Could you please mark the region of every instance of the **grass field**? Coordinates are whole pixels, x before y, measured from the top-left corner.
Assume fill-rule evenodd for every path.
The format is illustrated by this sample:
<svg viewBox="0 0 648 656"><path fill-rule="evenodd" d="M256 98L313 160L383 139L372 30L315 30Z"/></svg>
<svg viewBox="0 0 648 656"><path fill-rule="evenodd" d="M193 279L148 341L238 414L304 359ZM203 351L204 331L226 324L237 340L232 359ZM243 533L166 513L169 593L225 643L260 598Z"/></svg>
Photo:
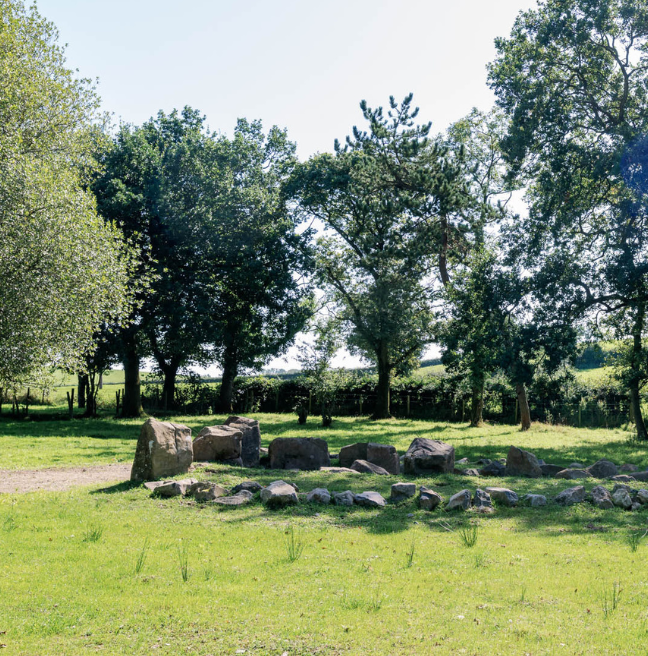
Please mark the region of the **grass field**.
<svg viewBox="0 0 648 656"><path fill-rule="evenodd" d="M585 504L567 509L551 504L545 508L498 508L493 516L420 511L413 501L379 510L301 505L290 510L268 512L258 502L230 511L179 499L152 499L144 489L123 484L56 493L0 495L0 640L7 654L253 654L257 655L356 654L645 654L648 649L646 543L631 551L628 537L648 529L648 512L602 511ZM602 456L647 467L648 453L623 431L582 430L535 425L524 435L508 425L471 429L461 425L400 420L372 423L365 419L340 418L330 430L319 428L315 420L301 428L292 415L259 415L265 446L275 436L318 436L327 438L332 452L348 442L373 440L393 444L402 452L417 435L452 442L459 458L502 457L512 442L550 461L565 465L573 460L590 463ZM0 424L2 467L17 468L131 460L140 422L108 419L49 422L3 420ZM334 491L375 489L387 497L391 483L408 477L329 475L318 472L253 471L215 465L216 472L199 476L228 486L250 477L265 483L283 477L297 483L302 493L320 485ZM521 494L534 491L551 497L572 483L550 479L484 479L447 475L417 480L447 497L461 489L505 484ZM196 429L222 421L222 417L174 418ZM286 542L289 526L304 553L291 563ZM461 531L478 524L476 546L465 547Z"/></svg>

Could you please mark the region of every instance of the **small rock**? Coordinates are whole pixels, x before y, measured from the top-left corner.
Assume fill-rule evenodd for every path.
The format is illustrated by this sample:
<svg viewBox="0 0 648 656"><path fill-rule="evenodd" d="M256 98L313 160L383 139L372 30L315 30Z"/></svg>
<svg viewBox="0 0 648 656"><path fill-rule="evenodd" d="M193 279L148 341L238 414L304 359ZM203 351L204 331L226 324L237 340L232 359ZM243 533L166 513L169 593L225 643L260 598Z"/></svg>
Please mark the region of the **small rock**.
<svg viewBox="0 0 648 656"><path fill-rule="evenodd" d="M481 465L483 466L488 465L492 462L492 460L488 458L482 458L478 460L477 459L476 464Z"/></svg>
<svg viewBox="0 0 648 656"><path fill-rule="evenodd" d="M217 498L224 497L228 495L226 490L222 487L213 483L205 482L198 482L190 487L186 494L193 496L197 502L205 502L212 501Z"/></svg>
<svg viewBox="0 0 648 656"><path fill-rule="evenodd" d="M474 507L479 508L488 507L492 507L492 502L491 497L489 493L485 491L480 489L476 489L473 499L472 503Z"/></svg>
<svg viewBox="0 0 648 656"><path fill-rule="evenodd" d="M554 498L557 504L568 506L583 502L586 496L586 492L584 486L576 486L562 491Z"/></svg>
<svg viewBox="0 0 648 656"><path fill-rule="evenodd" d="M354 495L351 491L347 490L347 491L337 493L333 493L333 500L335 505L346 506L352 506L354 503Z"/></svg>
<svg viewBox="0 0 648 656"><path fill-rule="evenodd" d="M619 482L624 483L631 483L636 481L636 480L633 475L624 474L620 474L610 478L611 481Z"/></svg>
<svg viewBox="0 0 648 656"><path fill-rule="evenodd" d="M388 471L378 465L376 465L365 460L355 460L350 468L360 473L364 473L382 475L389 475Z"/></svg>
<svg viewBox="0 0 648 656"><path fill-rule="evenodd" d="M420 495L418 501L420 509L432 511L438 507L442 503L443 499L441 495L429 488L421 486L419 492Z"/></svg>
<svg viewBox="0 0 648 656"><path fill-rule="evenodd" d="M161 486L165 485L169 483L169 481L151 481L153 482L148 482L144 483L144 486L147 490L152 491Z"/></svg>
<svg viewBox="0 0 648 656"><path fill-rule="evenodd" d="M506 472L506 468L505 465L497 461L491 461L490 463L478 470L480 475L486 477L491 477L504 476Z"/></svg>
<svg viewBox="0 0 648 656"><path fill-rule="evenodd" d="M469 468L464 470L463 470L462 474L465 476L470 476L477 477L480 475L478 470L474 468Z"/></svg>
<svg viewBox="0 0 648 656"><path fill-rule="evenodd" d="M509 507L515 507L519 501L518 495L513 491L507 488L491 487L484 488L496 503Z"/></svg>
<svg viewBox="0 0 648 656"><path fill-rule="evenodd" d="M624 472L630 472L628 473L640 471L637 465L631 464L623 464L619 469L619 471Z"/></svg>
<svg viewBox="0 0 648 656"><path fill-rule="evenodd" d="M451 497L448 502L446 509L448 511L459 509L467 510L470 506L471 502L471 495L470 490L464 489Z"/></svg>
<svg viewBox="0 0 648 656"><path fill-rule="evenodd" d="M320 471L322 471L333 474L352 474L356 475L361 473L357 471L346 467L322 467Z"/></svg>
<svg viewBox="0 0 648 656"><path fill-rule="evenodd" d="M469 459L465 457L461 459L456 461L455 464L469 464Z"/></svg>
<svg viewBox="0 0 648 656"><path fill-rule="evenodd" d="M261 499L268 508L278 508L290 505L297 505L298 499L295 488L291 485L282 480L278 480L271 483L266 487L261 490Z"/></svg>
<svg viewBox="0 0 648 656"><path fill-rule="evenodd" d="M547 500L544 495L534 494L527 494L524 498L525 503L532 507L539 507L547 505Z"/></svg>
<svg viewBox="0 0 648 656"><path fill-rule="evenodd" d="M547 463L541 466L542 475L545 477L553 477L557 474L565 469L563 466Z"/></svg>
<svg viewBox="0 0 648 656"><path fill-rule="evenodd" d="M618 473L618 468L614 463L608 460L602 459L587 468L587 470L591 476L602 479L617 475Z"/></svg>
<svg viewBox="0 0 648 656"><path fill-rule="evenodd" d="M259 482L253 481L248 480L238 484L231 491L233 495L234 495L243 490L246 490L254 494L261 491L263 487Z"/></svg>
<svg viewBox="0 0 648 656"><path fill-rule="evenodd" d="M310 503L317 503L326 505L330 504L331 500L331 496L328 490L324 488L316 488L307 494L306 500Z"/></svg>
<svg viewBox="0 0 648 656"><path fill-rule="evenodd" d="M640 503L644 504L648 504L648 490L644 489L641 489L637 491L637 499Z"/></svg>
<svg viewBox="0 0 648 656"><path fill-rule="evenodd" d="M632 504L631 509L633 511L637 511L641 509L642 509L642 504L636 501L635 500Z"/></svg>
<svg viewBox="0 0 648 656"><path fill-rule="evenodd" d="M619 487L612 495L612 500L615 506L628 510L632 507L632 500L628 491Z"/></svg>
<svg viewBox="0 0 648 656"><path fill-rule="evenodd" d="M198 482L196 479L183 479L179 481L168 481L161 485L156 487L153 491L155 495L168 498L182 495L185 496L191 487Z"/></svg>
<svg viewBox="0 0 648 656"><path fill-rule="evenodd" d="M648 482L648 471L639 471L634 473L633 472L632 476L634 480L644 482Z"/></svg>
<svg viewBox="0 0 648 656"><path fill-rule="evenodd" d="M354 502L358 505L371 508L384 507L386 503L385 499L378 493L373 491L365 491L360 494L354 495Z"/></svg>
<svg viewBox="0 0 648 656"><path fill-rule="evenodd" d="M632 494L632 488L627 485L625 485L621 483L616 483L612 491L612 494L616 493L619 490L624 490L628 492L628 494Z"/></svg>
<svg viewBox="0 0 648 656"><path fill-rule="evenodd" d="M607 489L602 486L597 486L593 488L591 493L592 497L592 503L597 507L603 509L609 509L614 506L611 494Z"/></svg>
<svg viewBox="0 0 648 656"><path fill-rule="evenodd" d="M590 475L588 471L583 469L572 469L570 468L562 470L556 474L555 473L555 478L571 480L577 479L588 478Z"/></svg>
<svg viewBox="0 0 648 656"><path fill-rule="evenodd" d="M242 490L236 494L236 495L218 498L214 499L211 503L218 505L229 507L238 507L248 503L253 499L253 494L246 490Z"/></svg>
<svg viewBox="0 0 648 656"><path fill-rule="evenodd" d="M416 485L413 483L408 483L400 482L392 485L390 499L395 502L399 502L414 497L416 494Z"/></svg>

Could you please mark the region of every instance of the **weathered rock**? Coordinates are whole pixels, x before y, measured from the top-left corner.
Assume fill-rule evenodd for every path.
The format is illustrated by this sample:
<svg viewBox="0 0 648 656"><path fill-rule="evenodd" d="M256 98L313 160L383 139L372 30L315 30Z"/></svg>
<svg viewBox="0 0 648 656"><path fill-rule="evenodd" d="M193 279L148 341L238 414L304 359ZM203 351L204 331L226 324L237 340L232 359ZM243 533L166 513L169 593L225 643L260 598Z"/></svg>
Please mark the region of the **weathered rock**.
<svg viewBox="0 0 648 656"><path fill-rule="evenodd" d="M315 488L307 494L306 500L310 503L317 503L327 505L331 504L331 495L327 489L323 488Z"/></svg>
<svg viewBox="0 0 648 656"><path fill-rule="evenodd" d="M641 510L642 509L642 505L640 502L634 501L633 502L630 510L635 511Z"/></svg>
<svg viewBox="0 0 648 656"><path fill-rule="evenodd" d="M223 425L203 428L193 442L193 447L194 459L198 461L220 462L240 458L241 452L242 432L236 428Z"/></svg>
<svg viewBox="0 0 648 656"><path fill-rule="evenodd" d="M616 483L613 488L611 493L613 494L617 492L619 490L624 490L628 492L628 494L632 494L632 488L622 483Z"/></svg>
<svg viewBox="0 0 648 656"><path fill-rule="evenodd" d="M506 466L506 474L512 476L522 476L534 478L542 476L542 470L535 455L527 451L511 446L507 455Z"/></svg>
<svg viewBox="0 0 648 656"><path fill-rule="evenodd" d="M420 475L424 475L432 473L449 473L453 471L454 467L454 456L455 452L454 447L441 441L424 438L415 438L410 445L404 459L404 470L406 474Z"/></svg>
<svg viewBox="0 0 648 656"><path fill-rule="evenodd" d="M618 474L618 475L611 477L610 480L613 481L623 483L631 483L636 481L637 479L634 478L634 475L624 474Z"/></svg>
<svg viewBox="0 0 648 656"><path fill-rule="evenodd" d="M469 464L470 460L466 457L456 461L455 464L458 465L465 464Z"/></svg>
<svg viewBox="0 0 648 656"><path fill-rule="evenodd" d="M593 488L591 493L592 499L592 503L597 507L603 509L609 509L615 506L614 505L611 494L605 487L601 486L597 486Z"/></svg>
<svg viewBox="0 0 648 656"><path fill-rule="evenodd" d="M320 471L335 474L352 474L356 475L361 473L357 471L347 467L322 467Z"/></svg>
<svg viewBox="0 0 648 656"><path fill-rule="evenodd" d="M236 485L231 492L233 496L244 490L254 494L261 491L264 487L256 481L247 480L249 481L244 481Z"/></svg>
<svg viewBox="0 0 648 656"><path fill-rule="evenodd" d="M257 467L260 463L260 443L261 439L259 422L253 419L239 416L231 416L225 421L225 425L233 427L241 431L242 433L241 458L244 467Z"/></svg>
<svg viewBox="0 0 648 656"><path fill-rule="evenodd" d="M131 481L143 481L154 480L159 478L173 476L187 472L193 461L193 452L191 436L191 429L183 425L178 425L168 422L160 422L150 417L142 426L137 444L135 456L131 471Z"/></svg>
<svg viewBox="0 0 648 656"><path fill-rule="evenodd" d="M153 489L153 494L157 496L171 498L169 497L184 496L189 492L190 488L198 482L196 479L190 478L192 479L184 479L177 481L167 481Z"/></svg>
<svg viewBox="0 0 648 656"><path fill-rule="evenodd" d="M273 509L298 504L298 498L295 488L282 480L278 480L271 483L266 487L262 489L260 494L262 502L269 508Z"/></svg>
<svg viewBox="0 0 648 656"><path fill-rule="evenodd" d="M150 481L152 482L148 482L144 483L144 487L148 490L152 492L153 491L157 488L167 484L170 481Z"/></svg>
<svg viewBox="0 0 648 656"><path fill-rule="evenodd" d="M577 486L561 491L555 498L556 503L561 505L568 506L583 502L586 496L586 492L584 486Z"/></svg>
<svg viewBox="0 0 648 656"><path fill-rule="evenodd" d="M450 498L446 507L446 510L451 511L451 510L460 509L466 510L470 507L471 501L471 495L470 490L464 489L454 495Z"/></svg>
<svg viewBox="0 0 648 656"><path fill-rule="evenodd" d="M400 472L400 463L398 454L394 446L370 442L367 446L367 461L382 468L392 475L398 475Z"/></svg>
<svg viewBox="0 0 648 656"><path fill-rule="evenodd" d="M648 471L640 471L632 474L633 479L637 481L644 482L648 482Z"/></svg>
<svg viewBox="0 0 648 656"><path fill-rule="evenodd" d="M555 478L570 480L588 478L590 475L587 470L579 469L565 469L555 474Z"/></svg>
<svg viewBox="0 0 648 656"><path fill-rule="evenodd" d="M340 450L338 459L340 467L350 468L353 463L357 460L367 460L367 453L368 443L355 443L342 447Z"/></svg>
<svg viewBox="0 0 648 656"><path fill-rule="evenodd" d="M487 464L479 470L479 475L486 477L491 477L504 476L506 472L506 467L501 463L495 460Z"/></svg>
<svg viewBox="0 0 648 656"><path fill-rule="evenodd" d="M484 466L488 465L492 462L494 462L491 459L487 458L482 458L476 461L476 464Z"/></svg>
<svg viewBox="0 0 648 656"><path fill-rule="evenodd" d="M242 506L250 502L253 498L253 494L246 490L242 490L235 495L223 497L215 498L211 503L222 506L229 507L237 507Z"/></svg>
<svg viewBox="0 0 648 656"><path fill-rule="evenodd" d="M584 464L573 462L574 463L570 463L567 468L572 469L584 469L586 468Z"/></svg>
<svg viewBox="0 0 648 656"><path fill-rule="evenodd" d="M639 469L637 465L631 464L626 463L619 468L619 471L628 473L637 472Z"/></svg>
<svg viewBox="0 0 648 656"><path fill-rule="evenodd" d="M354 503L354 493L348 490L346 491L337 493L333 493L333 501L335 505L344 506L352 506Z"/></svg>
<svg viewBox="0 0 648 656"><path fill-rule="evenodd" d="M519 501L518 495L510 489L497 487L486 487L485 490L497 504L499 504L510 507L515 507Z"/></svg>
<svg viewBox="0 0 648 656"><path fill-rule="evenodd" d="M602 459L594 463L594 464L587 468L587 470L591 476L600 479L612 477L618 474L618 468L614 463L608 460Z"/></svg>
<svg viewBox="0 0 648 656"><path fill-rule="evenodd" d="M187 494L194 497L197 502L203 502L212 501L217 498L228 496L227 490L224 488L214 483L206 482L197 482L188 489Z"/></svg>
<svg viewBox="0 0 648 656"><path fill-rule="evenodd" d="M628 510L632 507L632 500L630 495L628 491L622 488L618 488L612 495L612 500L615 506Z"/></svg>
<svg viewBox="0 0 648 656"><path fill-rule="evenodd" d="M442 496L433 490L432 489L421 486L419 492L419 497L418 502L421 509L431 511L435 509L441 504L443 500Z"/></svg>
<svg viewBox="0 0 648 656"><path fill-rule="evenodd" d="M637 491L637 500L642 504L648 504L648 490L644 489L641 489Z"/></svg>
<svg viewBox="0 0 648 656"><path fill-rule="evenodd" d="M381 467L365 460L357 460L351 465L351 469L360 473L364 473L382 475L389 475L388 471Z"/></svg>
<svg viewBox="0 0 648 656"><path fill-rule="evenodd" d="M391 490L390 499L394 502L400 502L416 496L416 484L412 483L399 482L392 485Z"/></svg>
<svg viewBox="0 0 648 656"><path fill-rule="evenodd" d="M560 472L565 470L564 466L547 463L548 464L541 465L542 476L547 477L553 477Z"/></svg>
<svg viewBox="0 0 648 656"><path fill-rule="evenodd" d="M330 460L327 442L320 438L276 438L270 443L269 448L270 465L271 469L284 469L317 470L321 468L330 466Z"/></svg>
<svg viewBox="0 0 648 656"><path fill-rule="evenodd" d="M526 504L532 507L539 507L547 505L547 500L544 495L534 494L528 494L523 498Z"/></svg>
<svg viewBox="0 0 648 656"><path fill-rule="evenodd" d="M489 493L485 491L477 488L474 494L472 503L474 507L478 508L487 507L492 507L492 502L491 497Z"/></svg>
<svg viewBox="0 0 648 656"><path fill-rule="evenodd" d="M241 467L243 466L242 459L243 458L237 457L239 458L225 459L219 463L225 465L230 466L234 466Z"/></svg>
<svg viewBox="0 0 648 656"><path fill-rule="evenodd" d="M474 468L470 468L463 470L462 475L467 476L477 477L480 475L478 470Z"/></svg>
<svg viewBox="0 0 648 656"><path fill-rule="evenodd" d="M386 501L379 493L372 491L366 491L359 494L354 495L354 500L355 504L365 507L374 508L386 506Z"/></svg>

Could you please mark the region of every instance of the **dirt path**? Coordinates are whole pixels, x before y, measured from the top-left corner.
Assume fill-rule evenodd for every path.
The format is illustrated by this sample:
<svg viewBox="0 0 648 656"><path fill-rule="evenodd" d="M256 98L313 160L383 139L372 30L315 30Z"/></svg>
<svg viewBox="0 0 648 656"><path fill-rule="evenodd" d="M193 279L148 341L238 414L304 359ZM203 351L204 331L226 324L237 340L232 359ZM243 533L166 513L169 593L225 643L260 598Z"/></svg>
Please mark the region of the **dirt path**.
<svg viewBox="0 0 648 656"><path fill-rule="evenodd" d="M0 470L0 493L22 493L40 490L53 491L63 491L74 487L91 485L99 483L115 483L130 480L131 463L120 463L100 466L85 466L31 470Z"/></svg>

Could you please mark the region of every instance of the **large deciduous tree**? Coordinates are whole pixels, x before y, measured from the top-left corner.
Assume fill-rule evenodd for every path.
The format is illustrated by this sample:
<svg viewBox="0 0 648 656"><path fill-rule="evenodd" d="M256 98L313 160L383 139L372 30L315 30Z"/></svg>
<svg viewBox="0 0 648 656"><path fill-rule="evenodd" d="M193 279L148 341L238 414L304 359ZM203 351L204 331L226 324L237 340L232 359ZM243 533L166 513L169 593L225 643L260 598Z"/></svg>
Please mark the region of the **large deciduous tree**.
<svg viewBox="0 0 648 656"><path fill-rule="evenodd" d="M528 194L530 212L517 234L519 251L529 271L538 271L558 294L557 298L574 317L594 312L615 329L617 336L633 341L626 376L639 438L648 439L641 411L640 390L646 379L644 336L646 330L648 209L647 166L644 144L648 126L648 5L642 0L549 0L539 3L538 9L520 14L509 37L497 40L498 55L490 70L490 82L512 123L505 144L511 163L532 179Z"/></svg>
<svg viewBox="0 0 648 656"><path fill-rule="evenodd" d="M26 9L20 0L0 0L0 387L24 382L48 364L69 368L82 366L86 354L92 349L93 336L104 320L122 321L130 309L129 276L134 265L133 254L116 228L103 222L96 214L93 196L86 189L94 163L92 155L100 131L96 128L98 99L90 82L77 78L66 66L64 51L57 43L58 37L55 27L40 16L35 8Z"/></svg>
<svg viewBox="0 0 648 656"><path fill-rule="evenodd" d="M459 170L444 145L429 137L431 125L415 125L418 110L411 107L411 94L399 106L392 97L386 116L381 108L371 109L363 102L361 108L368 125L367 132L355 128L343 147L336 142L335 153L316 156L299 168L293 180L292 191L305 217L320 220L324 230L316 245L316 273L344 331L349 348L375 364L378 372L377 400L373 416L377 419L390 417L389 402L391 379L394 372L411 368L433 337L433 315L431 305L436 270L444 283L447 277L448 262L465 239L467 220L457 211L466 200Z"/></svg>

